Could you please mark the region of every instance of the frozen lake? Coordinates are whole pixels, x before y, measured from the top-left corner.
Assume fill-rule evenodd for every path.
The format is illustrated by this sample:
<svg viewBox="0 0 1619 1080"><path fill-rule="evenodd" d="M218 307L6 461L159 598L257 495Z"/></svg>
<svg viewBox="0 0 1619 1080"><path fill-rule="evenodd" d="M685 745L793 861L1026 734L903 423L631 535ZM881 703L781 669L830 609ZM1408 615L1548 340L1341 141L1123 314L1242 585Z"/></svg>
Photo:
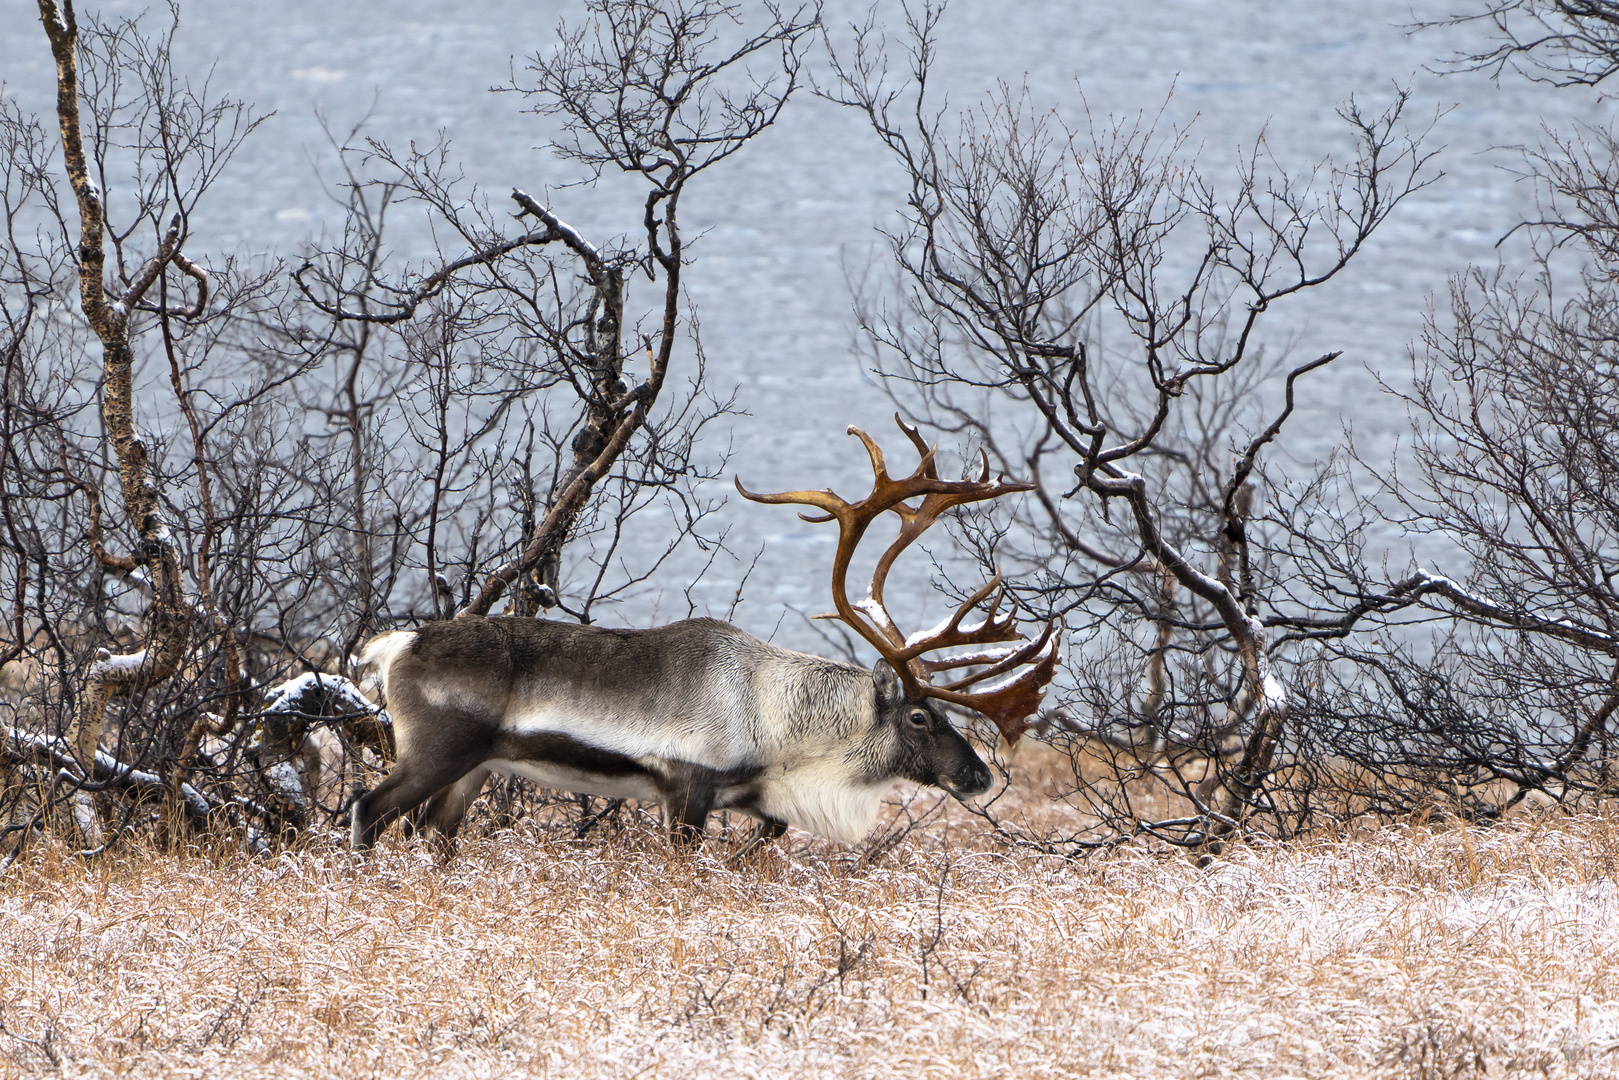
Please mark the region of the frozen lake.
<svg viewBox="0 0 1619 1080"><path fill-rule="evenodd" d="M1508 170L1518 159L1510 147L1538 142L1543 130L1604 119L1595 94L1472 75L1437 77L1428 67L1479 38L1460 31L1406 32L1409 23L1451 11L1453 0L1265 3L1206 0L1056 2L1051 0L958 1L943 27L944 71L954 104L966 106L998 81L1027 82L1034 100L1082 124L1081 94L1095 114L1156 111L1174 86L1165 117L1191 127L1210 175L1229 177L1239 148L1264 130L1282 163L1297 168L1347 148L1335 106L1353 93L1372 105L1387 101L1396 82L1414 88L1413 118L1450 108L1433 130L1447 176L1403 205L1345 276L1268 319L1264 341L1306 357L1340 348L1346 355L1321 378L1284 435L1286 456L1305 465L1331 452L1351 424L1363 454L1386 457L1405 428L1404 414L1378 393L1373 373L1400 381L1427 300L1469 264L1497 261L1496 241L1533 208L1533 192ZM535 192L572 178L540 146L546 137L516 97L486 92L507 78L511 58L543 49L567 3L503 0L461 5L402 0L362 5L289 0L270 5L193 0L182 11L180 69L201 72L213 61L215 89L277 113L242 151L194 231L221 250L295 252L305 238L341 220L315 169L333 170L316 110L343 130L370 111L369 134L397 145L447 129L469 177L500 200L514 184ZM763 139L689 194L682 213L689 231L706 230L686 279L699 308L713 385L736 388L747 415L732 424L737 466L754 489L833 485L854 491L868 474L846 424L889 431L888 409L851 350L853 327L845 269L881 257L874 232L904 200L899 176L857 115L804 95ZM787 511L733 500L721 513L737 552L765 551L737 620L769 634L784 604L820 610L831 537L796 524ZM8 93L41 112L49 105L54 75L33 0L0 0L0 76ZM576 188L555 193L559 214L596 237L634 230L638 217L624 205ZM719 566L707 595L722 612L735 586L735 568ZM829 21L846 25L865 5L830 3ZM102 10L133 14L147 5L107 4ZM803 640L784 622L781 637Z"/></svg>

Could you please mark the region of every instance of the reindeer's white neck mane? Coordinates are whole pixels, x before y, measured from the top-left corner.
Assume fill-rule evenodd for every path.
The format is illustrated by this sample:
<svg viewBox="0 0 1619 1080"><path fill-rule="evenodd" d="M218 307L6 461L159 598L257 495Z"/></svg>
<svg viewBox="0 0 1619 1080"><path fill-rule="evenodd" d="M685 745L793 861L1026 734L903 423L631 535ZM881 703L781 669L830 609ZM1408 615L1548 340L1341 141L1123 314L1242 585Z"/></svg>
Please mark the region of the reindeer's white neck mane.
<svg viewBox="0 0 1619 1080"><path fill-rule="evenodd" d="M759 803L760 809L770 815L814 834L847 843L857 843L870 832L875 823L882 799L897 781L888 779L875 784L860 783L851 779L849 765L839 761L818 760L788 767L765 778Z"/></svg>

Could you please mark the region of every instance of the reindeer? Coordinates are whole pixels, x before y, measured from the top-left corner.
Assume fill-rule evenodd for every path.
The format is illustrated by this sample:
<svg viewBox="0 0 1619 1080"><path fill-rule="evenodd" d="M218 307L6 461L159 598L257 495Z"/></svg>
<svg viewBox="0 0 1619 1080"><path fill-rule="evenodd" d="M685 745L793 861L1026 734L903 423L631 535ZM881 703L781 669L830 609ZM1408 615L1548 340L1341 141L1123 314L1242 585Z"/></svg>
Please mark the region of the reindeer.
<svg viewBox="0 0 1619 1080"><path fill-rule="evenodd" d="M393 721L398 760L386 779L352 806L352 844L368 847L391 820L421 807L419 822L450 839L490 773L520 776L557 790L658 802L673 840L699 842L711 811L737 810L761 822L743 853L781 835L789 824L838 841L857 842L872 828L882 796L900 779L938 787L963 800L990 788L990 771L938 705L947 701L988 715L1011 741L1023 732L1056 668L1058 637L1052 624L1025 646L983 650L984 645L1025 640L1016 628L1017 604L998 615L1005 592L998 573L939 627L907 639L883 607L883 583L897 556L949 508L1031 488L990 478L987 457L978 480L942 480L930 449L912 427L899 423L922 457L913 474L897 481L889 476L881 449L864 431L851 427L868 451L875 476L872 494L853 504L826 490L754 495L737 482L739 492L755 502L807 504L824 512L804 520L838 522L840 537L831 580L836 614L874 646L882 657L872 669L776 647L720 620L694 619L647 630L613 629L526 618L462 617L378 636L365 646L361 660L377 668ZM892 510L903 522L898 536L878 561L867 598L851 604L844 581L856 546L875 519ZM979 669L937 687L931 675L963 668ZM933 661L923 654L963 645L979 648ZM963 619L988 600L980 622L964 628ZM967 687L996 676L1000 682L974 694Z"/></svg>

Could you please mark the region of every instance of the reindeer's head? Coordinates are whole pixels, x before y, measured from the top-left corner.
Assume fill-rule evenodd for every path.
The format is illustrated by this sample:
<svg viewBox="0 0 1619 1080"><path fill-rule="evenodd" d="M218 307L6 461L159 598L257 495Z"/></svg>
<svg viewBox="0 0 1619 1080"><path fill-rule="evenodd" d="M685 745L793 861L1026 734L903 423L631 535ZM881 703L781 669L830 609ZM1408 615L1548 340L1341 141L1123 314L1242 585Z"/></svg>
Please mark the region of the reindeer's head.
<svg viewBox="0 0 1619 1080"><path fill-rule="evenodd" d="M874 670L881 716L896 716L903 738L918 749L931 744L938 761L929 767L926 754L917 760L917 771L933 770L934 775L904 775L961 794L976 794L988 787L988 773L935 703L949 701L989 716L1009 743L1014 743L1028 727L1057 663L1058 634L1056 623L1047 623L1035 639L1020 647L983 648L987 645L1026 640L1016 627L1018 610L1015 598L1003 617L998 611L1007 594L998 572L956 610L952 617L931 630L907 636L900 632L886 610L883 595L887 574L900 553L913 542L947 509L1033 488L1031 484L990 480L987 454L978 480L941 480L935 462L936 448L929 448L915 429L895 419L922 457L913 474L897 481L888 475L882 450L865 432L853 427L847 429L862 440L870 456L875 478L870 496L851 504L829 490L755 494L736 483L741 495L756 502L816 506L823 515L800 514L808 522L837 521L840 532L831 588L837 612L817 617L841 619L875 647L883 659ZM890 510L902 520L900 533L877 561L867 596L857 603L849 602L845 580L856 547L872 522ZM965 668L978 669L941 685L932 684L933 675ZM926 660L926 653L970 646L971 650ZM982 620L963 627L967 614L982 606ZM887 710L883 709L885 680L894 684ZM997 680L987 689L967 693L967 688L991 679ZM982 775L961 763L960 752L966 752ZM944 740L945 729L960 745ZM915 507L905 501L920 497Z"/></svg>
<svg viewBox="0 0 1619 1080"><path fill-rule="evenodd" d="M885 660L879 660L873 669L878 721L871 779L897 777L941 788L961 799L971 798L988 790L993 780L989 769L937 704L925 697L916 697L908 693L894 668Z"/></svg>

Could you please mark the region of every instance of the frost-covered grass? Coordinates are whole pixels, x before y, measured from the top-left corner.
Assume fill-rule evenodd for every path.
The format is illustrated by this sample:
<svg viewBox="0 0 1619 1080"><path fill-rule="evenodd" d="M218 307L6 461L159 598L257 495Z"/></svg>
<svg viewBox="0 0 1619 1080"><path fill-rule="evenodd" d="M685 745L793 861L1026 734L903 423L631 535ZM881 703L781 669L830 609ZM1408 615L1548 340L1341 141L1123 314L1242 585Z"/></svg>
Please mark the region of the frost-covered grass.
<svg viewBox="0 0 1619 1080"><path fill-rule="evenodd" d="M567 843L532 828L471 838L447 867L425 845L393 840L362 861L332 842L270 858L164 854L135 846L87 863L41 850L0 882L0 1075L708 1077L1431 1076L1619 1076L1619 818L1539 816L1484 830L1416 825L1282 847L1236 847L1209 871L1180 858L1127 849L1073 864L993 846L980 824L955 809L869 862L795 834L789 850L734 870L722 862L729 836L698 857L672 856L650 824Z"/></svg>

